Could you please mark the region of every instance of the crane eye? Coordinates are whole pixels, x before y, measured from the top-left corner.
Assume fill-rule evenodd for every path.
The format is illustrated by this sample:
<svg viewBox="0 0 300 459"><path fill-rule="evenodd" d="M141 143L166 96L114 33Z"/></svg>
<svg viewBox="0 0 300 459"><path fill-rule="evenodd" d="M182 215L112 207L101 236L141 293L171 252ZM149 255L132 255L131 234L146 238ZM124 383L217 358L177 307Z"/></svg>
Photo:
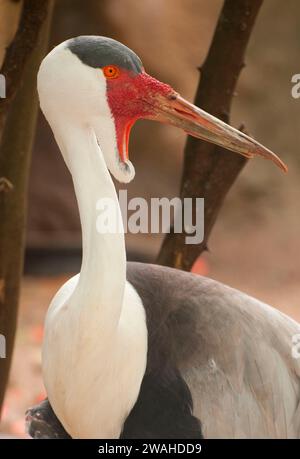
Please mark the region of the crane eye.
<svg viewBox="0 0 300 459"><path fill-rule="evenodd" d="M109 65L104 67L103 66L103 70L102 68L105 77L109 79L117 78L120 74L120 69L116 66L112 65Z"/></svg>

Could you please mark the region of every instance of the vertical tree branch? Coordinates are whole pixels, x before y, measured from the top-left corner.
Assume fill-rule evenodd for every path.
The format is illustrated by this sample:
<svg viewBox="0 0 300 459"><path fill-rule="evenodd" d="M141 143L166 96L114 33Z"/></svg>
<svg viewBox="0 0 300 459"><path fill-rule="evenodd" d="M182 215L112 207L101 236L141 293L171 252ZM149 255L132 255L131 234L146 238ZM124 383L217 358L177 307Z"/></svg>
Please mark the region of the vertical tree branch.
<svg viewBox="0 0 300 459"><path fill-rule="evenodd" d="M183 173L181 187L181 198L190 197L194 198L202 196L205 200L205 234L203 242L198 245L185 245L186 234L176 234L172 232L166 235L158 257L158 263L189 271L197 258L207 246L207 241L225 197L231 186L246 162L245 158L213 145L188 136L185 149ZM263 0L225 0L207 57L201 69L201 80L196 95L195 104L228 123L231 104L239 74L244 65L244 56L256 18Z"/></svg>
<svg viewBox="0 0 300 459"><path fill-rule="evenodd" d="M52 0L25 0L20 23L15 39L10 46L6 54L2 71L7 79L8 99L1 105L0 116L5 116L5 123L3 129L0 148L0 291L0 334L6 337L6 359L0 359L0 409L2 404L10 367L15 334L21 275L23 266L24 240L24 231L26 211L26 195L31 149L35 129L37 110L36 77L39 64L46 51L47 47L52 8Z"/></svg>
<svg viewBox="0 0 300 459"><path fill-rule="evenodd" d="M5 56L7 49L13 40L16 34L20 20L20 17L22 10L23 5L22 0L1 0L0 3L0 68L2 66Z"/></svg>
<svg viewBox="0 0 300 459"><path fill-rule="evenodd" d="M21 16L16 35L6 51L5 58L0 72L5 76L6 82L6 98L1 100L0 105L0 129L3 128L6 114L10 105L14 98L22 80L23 73L25 69L25 65L32 51L36 45L40 29L46 17L49 0L24 0Z"/></svg>

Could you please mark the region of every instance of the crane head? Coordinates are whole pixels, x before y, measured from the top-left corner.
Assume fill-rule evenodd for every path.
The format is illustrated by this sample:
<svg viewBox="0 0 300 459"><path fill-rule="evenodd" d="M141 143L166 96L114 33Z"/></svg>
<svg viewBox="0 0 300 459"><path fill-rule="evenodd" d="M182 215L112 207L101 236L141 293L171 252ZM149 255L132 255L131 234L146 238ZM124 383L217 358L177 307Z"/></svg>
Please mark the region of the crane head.
<svg viewBox="0 0 300 459"><path fill-rule="evenodd" d="M53 49L44 60L39 71L38 86L42 109L49 120L54 105L57 113L57 103L61 113L65 113L69 118L92 126L111 173L122 182L129 182L134 177L134 168L129 160L128 149L130 131L137 119L149 119L172 125L184 130L187 134L223 147L248 158L259 156L271 160L285 172L287 167L278 156L248 136L185 100L170 86L159 81L146 73L141 61L135 53L124 45L112 39L98 36L81 36L67 41Z"/></svg>

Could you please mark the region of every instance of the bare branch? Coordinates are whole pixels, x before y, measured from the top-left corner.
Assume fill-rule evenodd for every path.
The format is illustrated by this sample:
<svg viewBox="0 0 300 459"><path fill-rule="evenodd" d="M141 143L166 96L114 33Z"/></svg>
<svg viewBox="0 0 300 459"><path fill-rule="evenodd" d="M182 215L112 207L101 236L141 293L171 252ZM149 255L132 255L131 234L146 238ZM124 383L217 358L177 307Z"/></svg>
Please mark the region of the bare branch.
<svg viewBox="0 0 300 459"><path fill-rule="evenodd" d="M52 1L25 0L22 18L17 34L5 57L4 71L9 80L8 86L9 100L7 114L1 105L2 113L6 113L0 145L0 288L0 334L6 338L6 358L0 358L0 410L2 404L9 373L15 336L21 277L23 266L24 242L28 177L32 145L35 129L38 104L37 103L36 78L39 65L47 50L52 7ZM23 83L19 84L22 77Z"/></svg>
<svg viewBox="0 0 300 459"><path fill-rule="evenodd" d="M181 198L190 197L205 197L205 232L204 241L198 245L185 245L186 234L177 234L171 233L166 235L157 260L159 264L170 266L189 271L198 257L207 247L207 241L225 197L246 162L245 158L213 145L188 136L185 149L184 164L181 188ZM195 104L228 123L231 104L239 74L244 66L244 57L247 46L255 21L263 0L225 0L207 57L201 69L201 79L196 95Z"/></svg>
<svg viewBox="0 0 300 459"><path fill-rule="evenodd" d="M22 81L25 65L36 44L41 26L46 17L49 0L24 0L22 12L17 32L12 42L6 52L4 61L0 73L4 75L6 80L6 98L0 100L0 130L4 123L5 117L7 113L9 106L13 100L18 89Z"/></svg>

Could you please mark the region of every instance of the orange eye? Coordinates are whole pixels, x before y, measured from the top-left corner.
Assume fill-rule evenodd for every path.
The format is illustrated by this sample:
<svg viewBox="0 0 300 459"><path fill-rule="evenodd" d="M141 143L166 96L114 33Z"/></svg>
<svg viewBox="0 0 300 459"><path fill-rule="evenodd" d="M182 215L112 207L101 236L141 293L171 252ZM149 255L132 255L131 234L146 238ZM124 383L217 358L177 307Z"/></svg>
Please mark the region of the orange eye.
<svg viewBox="0 0 300 459"><path fill-rule="evenodd" d="M118 67L113 65L109 65L104 67L103 66L103 70L102 68L105 77L109 79L117 78L120 74L120 71Z"/></svg>

